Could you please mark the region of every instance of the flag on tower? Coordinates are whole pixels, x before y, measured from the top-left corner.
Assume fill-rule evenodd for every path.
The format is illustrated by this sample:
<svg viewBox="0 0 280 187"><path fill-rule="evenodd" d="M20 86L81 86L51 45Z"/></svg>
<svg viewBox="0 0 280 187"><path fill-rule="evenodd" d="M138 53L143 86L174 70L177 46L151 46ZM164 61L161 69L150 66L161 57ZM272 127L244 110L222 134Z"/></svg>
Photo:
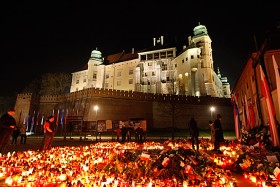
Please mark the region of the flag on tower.
<svg viewBox="0 0 280 187"><path fill-rule="evenodd" d="M280 145L278 132L277 130L275 118L275 112L272 100L270 93L270 89L269 89L267 81L262 68L260 64L260 73L262 90L262 94L265 100L267 115L268 113L268 123L269 125L272 142L273 147L274 146L278 146Z"/></svg>

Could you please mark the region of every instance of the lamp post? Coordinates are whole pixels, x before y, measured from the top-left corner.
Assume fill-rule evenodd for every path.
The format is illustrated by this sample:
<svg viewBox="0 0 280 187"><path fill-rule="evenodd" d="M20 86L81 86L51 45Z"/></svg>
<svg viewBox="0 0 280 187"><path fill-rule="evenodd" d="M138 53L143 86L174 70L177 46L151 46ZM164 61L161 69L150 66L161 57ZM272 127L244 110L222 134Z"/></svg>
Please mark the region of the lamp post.
<svg viewBox="0 0 280 187"><path fill-rule="evenodd" d="M212 114L215 110L215 107L211 106L210 108L211 120L213 120Z"/></svg>
<svg viewBox="0 0 280 187"><path fill-rule="evenodd" d="M97 119L97 115L99 108L97 104L96 106L95 104L94 109L96 113L95 117L96 125L96 142L97 140L97 132L98 128Z"/></svg>

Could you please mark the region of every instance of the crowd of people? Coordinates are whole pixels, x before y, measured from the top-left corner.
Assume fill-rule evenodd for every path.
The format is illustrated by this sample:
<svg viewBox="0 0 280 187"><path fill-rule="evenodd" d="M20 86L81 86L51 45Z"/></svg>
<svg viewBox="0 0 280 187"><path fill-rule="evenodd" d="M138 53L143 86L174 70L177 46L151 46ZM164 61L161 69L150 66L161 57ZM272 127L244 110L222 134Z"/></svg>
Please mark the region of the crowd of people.
<svg viewBox="0 0 280 187"><path fill-rule="evenodd" d="M209 122L209 126L211 133L211 141L214 145L214 147L213 151L217 152L218 153L222 153L220 150L220 145L224 140L223 130L221 120L222 120L222 116L219 114L217 114L217 117L215 121L213 122L211 119ZM192 148L195 150L195 144L197 152L199 149L199 129L196 121L193 116L188 123L188 128L190 135L192 144Z"/></svg>
<svg viewBox="0 0 280 187"><path fill-rule="evenodd" d="M15 113L15 109L13 108L9 108L6 113L1 116L0 119L0 153L4 153L11 140L11 146L16 146L18 142L18 138L20 135L20 144L26 144L27 139L26 128L26 124L17 124L15 118L13 117ZM41 146L41 150L45 150L50 149L52 145L52 141L55 134L56 127L54 121L54 116L49 116L45 122L44 125L44 137Z"/></svg>
<svg viewBox="0 0 280 187"><path fill-rule="evenodd" d="M7 112L1 116L0 121L0 152L2 153L6 148L9 142L12 137L11 145L17 145L17 140L20 135L20 144L26 144L27 137L26 132L26 124L17 124L13 116L15 112L14 108L9 108ZM140 124L134 128L129 125L122 125L121 128L119 126L116 130L117 141L126 142L132 142L132 133L135 134L135 141L138 143L143 143L143 139L144 131ZM214 145L213 151L220 153L220 145L224 140L222 125L221 121L222 117L220 114L217 114L217 117L215 121L209 121L209 127L211 131L211 141ZM52 115L47 118L44 124L44 135L41 146L42 151L50 149L52 145L53 137L55 136L56 126L54 122L56 118ZM192 148L197 151L199 150L199 130L196 119L193 116L188 123L188 130L190 134L190 139L192 143Z"/></svg>
<svg viewBox="0 0 280 187"><path fill-rule="evenodd" d="M120 130L118 127L117 134L117 141L119 141L119 137L121 134L121 142L130 142L132 139L131 140L132 132L136 133L135 134L135 138L136 142L141 143L143 143L143 139L144 131L140 124L134 129L129 125L123 125Z"/></svg>

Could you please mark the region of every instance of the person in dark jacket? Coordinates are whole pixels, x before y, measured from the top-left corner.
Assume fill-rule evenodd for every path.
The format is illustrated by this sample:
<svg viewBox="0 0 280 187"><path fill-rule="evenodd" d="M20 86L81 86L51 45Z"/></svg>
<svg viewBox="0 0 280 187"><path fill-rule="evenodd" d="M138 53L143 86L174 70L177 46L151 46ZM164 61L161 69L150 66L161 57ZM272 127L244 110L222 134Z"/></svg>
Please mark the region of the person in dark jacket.
<svg viewBox="0 0 280 187"><path fill-rule="evenodd" d="M13 131L12 136L12 141L11 145L16 146L17 144L17 140L20 133L19 127L16 126Z"/></svg>
<svg viewBox="0 0 280 187"><path fill-rule="evenodd" d="M26 132L26 126L27 128L26 124L22 124L20 127L20 132L21 140L21 144L26 144L27 137Z"/></svg>
<svg viewBox="0 0 280 187"><path fill-rule="evenodd" d="M126 139L127 133L127 127L123 125L122 126L121 130L122 140L123 144L124 143Z"/></svg>
<svg viewBox="0 0 280 187"><path fill-rule="evenodd" d="M220 150L220 143L224 141L223 129L222 128L221 122L222 116L219 114L217 114L217 117L215 121L214 121L215 137L214 147L214 151L218 151L218 153L223 153Z"/></svg>
<svg viewBox="0 0 280 187"><path fill-rule="evenodd" d="M199 134L199 129L198 129L196 120L195 120L193 116L189 122L189 130L191 137L192 147L195 151L195 143L196 145L197 152L199 149L199 138L198 140Z"/></svg>
<svg viewBox="0 0 280 187"><path fill-rule="evenodd" d="M53 138L55 134L56 127L54 121L54 116L50 115L52 116L49 116L44 124L44 136L42 144L42 151L51 149L51 145L52 145Z"/></svg>
<svg viewBox="0 0 280 187"><path fill-rule="evenodd" d="M16 126L16 122L13 116L15 113L15 112L14 108L9 108L11 109L8 109L7 113L3 114L0 119L0 153L3 153L5 150L10 140L11 134L12 136L13 131Z"/></svg>

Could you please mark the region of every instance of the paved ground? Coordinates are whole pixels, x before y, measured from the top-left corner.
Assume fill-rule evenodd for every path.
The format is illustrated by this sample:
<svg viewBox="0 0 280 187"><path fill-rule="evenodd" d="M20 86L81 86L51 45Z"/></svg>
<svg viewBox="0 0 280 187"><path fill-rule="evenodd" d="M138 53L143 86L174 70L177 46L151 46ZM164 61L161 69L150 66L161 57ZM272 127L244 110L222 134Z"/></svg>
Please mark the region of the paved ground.
<svg viewBox="0 0 280 187"><path fill-rule="evenodd" d="M78 146L89 145L93 143L100 141L99 139L96 141L96 137L87 137L85 140L84 137L79 137L77 136L72 138L68 137L65 140L64 137L55 137L52 145L55 147L58 146ZM6 150L5 152L21 151L32 150L36 150L40 149L41 144L43 136L29 136L28 135L26 144L19 144L15 146L9 145ZM256 184L248 180L244 179L243 175L240 174L233 171L232 172L233 175L236 179L236 183L238 187L245 187L256 186ZM148 136L147 141L162 141L162 142L166 140L158 137L149 137ZM112 141L112 137L101 137L101 141ZM225 139L232 139L235 137L225 137ZM20 142L20 138L19 137L18 142Z"/></svg>

